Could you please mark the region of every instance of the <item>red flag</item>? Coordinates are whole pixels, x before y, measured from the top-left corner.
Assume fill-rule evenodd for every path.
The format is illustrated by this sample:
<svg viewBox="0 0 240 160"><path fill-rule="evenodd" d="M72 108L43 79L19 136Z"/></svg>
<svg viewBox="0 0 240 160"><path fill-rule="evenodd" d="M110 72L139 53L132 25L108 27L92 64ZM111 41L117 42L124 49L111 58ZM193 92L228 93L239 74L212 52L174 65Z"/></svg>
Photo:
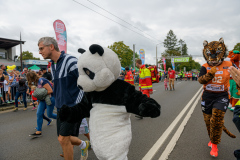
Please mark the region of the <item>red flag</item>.
<svg viewBox="0 0 240 160"><path fill-rule="evenodd" d="M166 71L166 60L164 56L162 59L162 60L164 68L165 73Z"/></svg>

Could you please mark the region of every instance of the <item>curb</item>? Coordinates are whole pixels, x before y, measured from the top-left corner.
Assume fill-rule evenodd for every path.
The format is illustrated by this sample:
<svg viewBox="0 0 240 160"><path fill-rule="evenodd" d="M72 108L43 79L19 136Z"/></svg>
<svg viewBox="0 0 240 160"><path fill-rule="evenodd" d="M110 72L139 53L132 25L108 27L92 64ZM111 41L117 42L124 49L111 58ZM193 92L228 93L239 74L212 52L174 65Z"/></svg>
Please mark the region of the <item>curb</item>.
<svg viewBox="0 0 240 160"><path fill-rule="evenodd" d="M3 111L10 110L15 108L15 105L10 105L12 106L0 107L0 112ZM18 108L23 108L24 106L24 104L20 104L19 106L18 104ZM27 109L29 105L30 106L29 104L31 103L27 103Z"/></svg>

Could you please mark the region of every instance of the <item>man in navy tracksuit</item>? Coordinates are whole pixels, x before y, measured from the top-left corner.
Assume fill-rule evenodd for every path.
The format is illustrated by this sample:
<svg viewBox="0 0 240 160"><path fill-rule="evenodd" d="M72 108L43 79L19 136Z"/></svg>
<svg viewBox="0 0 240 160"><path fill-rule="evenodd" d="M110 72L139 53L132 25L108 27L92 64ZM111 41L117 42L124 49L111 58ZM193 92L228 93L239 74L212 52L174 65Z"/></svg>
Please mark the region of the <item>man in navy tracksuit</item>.
<svg viewBox="0 0 240 160"><path fill-rule="evenodd" d="M53 91L55 99L55 105L59 111L62 106L65 105L72 107L81 101L84 92L77 87L78 72L77 63L77 58L74 57L65 53L64 51L60 52L58 46L57 41L50 37L42 37L38 42L39 52L43 57L45 59L51 59L51 66L52 80L54 84L54 88ZM74 123L62 122L60 121L59 114L57 114L57 128L58 140L62 147L65 159L69 160L73 160L73 145L79 146L82 150L82 154L87 151L90 147L90 141L82 141L76 137L78 136L79 129L81 122L72 124Z"/></svg>

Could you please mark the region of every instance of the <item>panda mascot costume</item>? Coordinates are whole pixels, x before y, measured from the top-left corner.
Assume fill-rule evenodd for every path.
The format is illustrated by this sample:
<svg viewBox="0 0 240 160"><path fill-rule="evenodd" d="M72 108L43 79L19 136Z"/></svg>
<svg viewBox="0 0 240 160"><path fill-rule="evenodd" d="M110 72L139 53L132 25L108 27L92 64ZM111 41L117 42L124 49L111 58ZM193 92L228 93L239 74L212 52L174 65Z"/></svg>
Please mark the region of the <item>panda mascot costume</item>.
<svg viewBox="0 0 240 160"><path fill-rule="evenodd" d="M141 93L140 91L135 90L134 86L124 81L118 79L121 69L121 65L119 60L117 54L108 48L104 48L96 44L94 44L89 47L89 52L82 49L77 50L82 54L79 59L77 64L79 73L79 77L77 83L79 88L85 92L81 102L75 106L71 107L65 106L62 107L59 114L61 121L67 121L71 123L82 121L81 120L86 117L90 117L89 121L89 125L91 141L91 146L98 159L103 160L127 160L127 156L132 137L130 117L131 113L141 116L154 118L160 116L160 105L154 100Z"/></svg>

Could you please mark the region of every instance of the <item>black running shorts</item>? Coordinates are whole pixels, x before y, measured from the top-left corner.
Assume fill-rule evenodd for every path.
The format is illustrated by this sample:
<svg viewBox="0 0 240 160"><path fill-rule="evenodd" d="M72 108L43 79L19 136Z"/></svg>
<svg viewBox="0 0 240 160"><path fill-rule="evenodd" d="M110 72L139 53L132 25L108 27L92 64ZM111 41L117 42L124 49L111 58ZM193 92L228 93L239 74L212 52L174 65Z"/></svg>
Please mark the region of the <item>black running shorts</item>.
<svg viewBox="0 0 240 160"><path fill-rule="evenodd" d="M202 109L202 113L203 112L207 114L212 114L212 109L215 108L223 111L226 112L229 104L229 99L228 92L218 93L213 93L205 91L204 90L202 97L201 105Z"/></svg>
<svg viewBox="0 0 240 160"><path fill-rule="evenodd" d="M60 121L59 115L59 111L57 114L57 135L60 136L58 135L65 136L73 136L78 137L79 133L79 129L81 122L79 123L72 123L64 122Z"/></svg>

